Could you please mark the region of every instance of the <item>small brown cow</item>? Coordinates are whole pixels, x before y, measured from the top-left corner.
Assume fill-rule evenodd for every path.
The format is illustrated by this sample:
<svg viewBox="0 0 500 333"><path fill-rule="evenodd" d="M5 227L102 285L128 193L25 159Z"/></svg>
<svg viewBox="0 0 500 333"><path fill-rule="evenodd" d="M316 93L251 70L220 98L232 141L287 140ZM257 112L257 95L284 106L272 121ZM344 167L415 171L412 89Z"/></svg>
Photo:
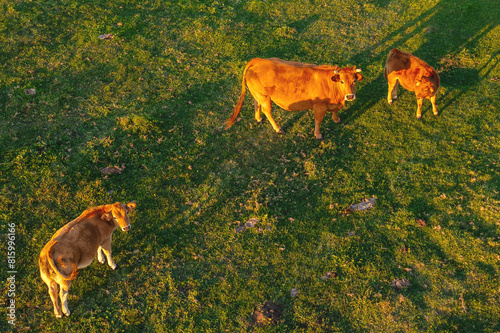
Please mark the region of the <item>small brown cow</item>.
<svg viewBox="0 0 500 333"><path fill-rule="evenodd" d="M76 278L79 268L83 268L91 264L96 254L100 263L105 263L104 254L110 267L115 270L117 266L111 258L111 236L116 227L120 226L123 231L127 231L131 228L128 215L136 206L135 201L126 204L117 203L95 207L85 210L81 215L58 230L42 250L39 259L40 273L43 280L48 286L51 299L53 303L55 316L60 319L64 314L69 316L70 312L67 305L68 292L72 281ZM58 301L58 284L60 288L60 297L62 305L62 313Z"/></svg>
<svg viewBox="0 0 500 333"><path fill-rule="evenodd" d="M417 109L417 118L421 119L421 108L424 98L431 101L434 115L438 115L436 104L436 96L440 83L440 79L438 74L434 69L421 59L407 52L401 51L397 49L392 49L389 53L386 63L385 70L385 76L388 81L388 95L387 99L389 104L392 105L393 101L397 99L397 88L399 82L406 89L410 91L414 91L416 95L418 108Z"/></svg>
<svg viewBox="0 0 500 333"><path fill-rule="evenodd" d="M261 110L266 116L277 133L284 133L272 117L272 101L283 109L290 111L301 111L313 108L315 116L315 135L317 139L323 139L320 130L320 125L327 111L333 112L333 118L336 123L342 123L337 113L344 105L346 101L353 101L355 97L355 82L362 80L361 70L354 67L341 68L337 66L307 64L296 62L286 61L276 58L264 59L256 58L249 61L244 70L242 84L242 91L237 104L232 114L226 122L226 128L231 127L239 115L244 99L247 85L254 98L255 108L255 117L258 122L262 122Z"/></svg>

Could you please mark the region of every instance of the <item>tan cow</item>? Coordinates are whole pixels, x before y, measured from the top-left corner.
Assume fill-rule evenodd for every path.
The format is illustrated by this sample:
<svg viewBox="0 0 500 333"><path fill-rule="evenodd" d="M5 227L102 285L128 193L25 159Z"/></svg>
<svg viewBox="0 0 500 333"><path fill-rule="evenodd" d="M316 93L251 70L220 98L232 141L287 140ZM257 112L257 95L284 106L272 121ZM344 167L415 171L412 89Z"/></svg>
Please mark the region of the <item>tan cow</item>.
<svg viewBox="0 0 500 333"><path fill-rule="evenodd" d="M406 89L415 92L417 99L417 118L421 119L421 108L424 98L431 101L434 115L438 115L436 104L436 97L437 91L440 85L440 79L438 73L430 66L421 59L407 52L404 52L397 49L392 49L389 53L386 63L385 70L385 76L388 81L388 94L387 99L389 104L392 105L393 101L397 99L397 88L399 82Z"/></svg>
<svg viewBox="0 0 500 333"><path fill-rule="evenodd" d="M94 207L86 210L77 218L58 230L42 250L39 259L40 273L43 280L48 286L51 299L53 303L55 316L60 319L63 313L69 317L70 313L67 304L68 291L72 282L76 277L79 269L91 264L96 254L100 263L105 263L104 254L110 267L115 270L117 266L111 258L111 236L116 227L120 226L123 231L127 231L131 228L128 215L136 206L136 202L131 202L127 205L118 203ZM58 301L58 284L60 288L60 297L62 305L62 314Z"/></svg>
<svg viewBox="0 0 500 333"><path fill-rule="evenodd" d="M231 127L239 115L244 99L247 85L255 101L255 117L258 122L262 122L261 110L266 116L277 133L284 133L272 117L272 101L283 109L290 111L301 111L313 108L315 116L315 135L317 139L323 139L320 130L320 125L327 111L332 112L334 121L338 123L342 122L336 113L344 106L346 101L353 101L355 97L355 82L362 80L361 70L354 67L341 68L337 66L307 64L296 62L286 61L276 58L264 59L256 58L249 61L244 70L242 84L242 91L238 102L232 114L226 121L226 128Z"/></svg>

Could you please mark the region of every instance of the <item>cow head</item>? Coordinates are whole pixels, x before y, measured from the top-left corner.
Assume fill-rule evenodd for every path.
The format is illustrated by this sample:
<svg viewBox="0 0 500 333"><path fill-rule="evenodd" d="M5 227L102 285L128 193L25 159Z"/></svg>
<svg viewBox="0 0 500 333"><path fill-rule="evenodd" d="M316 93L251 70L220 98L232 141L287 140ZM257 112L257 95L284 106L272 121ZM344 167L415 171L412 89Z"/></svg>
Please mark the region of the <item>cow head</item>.
<svg viewBox="0 0 500 333"><path fill-rule="evenodd" d="M362 81L363 77L360 73L362 69L358 69L354 66L349 68L344 68L334 71L335 75L331 78L333 82L337 82L340 89L346 101L353 101L355 98L356 89L355 85L357 81Z"/></svg>
<svg viewBox="0 0 500 333"><path fill-rule="evenodd" d="M125 205L118 202L112 205L110 205L111 209L109 212L104 213L101 217L104 220L109 221L113 221L115 225L120 227L123 231L127 231L131 229L128 213L132 211L136 207L136 203L133 201Z"/></svg>
<svg viewBox="0 0 500 333"><path fill-rule="evenodd" d="M415 83L415 93L418 99L430 98L436 94L436 90L434 84L429 79L432 77L422 77L418 79L417 79Z"/></svg>

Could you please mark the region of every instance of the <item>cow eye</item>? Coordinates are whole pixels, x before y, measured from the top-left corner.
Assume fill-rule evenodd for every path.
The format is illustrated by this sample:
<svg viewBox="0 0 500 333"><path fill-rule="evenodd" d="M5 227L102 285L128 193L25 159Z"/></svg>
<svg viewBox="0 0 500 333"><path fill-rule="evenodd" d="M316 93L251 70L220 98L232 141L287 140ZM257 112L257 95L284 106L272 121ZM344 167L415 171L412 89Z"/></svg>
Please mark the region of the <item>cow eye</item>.
<svg viewBox="0 0 500 333"><path fill-rule="evenodd" d="M341 84L344 84L344 81L341 81Z"/></svg>

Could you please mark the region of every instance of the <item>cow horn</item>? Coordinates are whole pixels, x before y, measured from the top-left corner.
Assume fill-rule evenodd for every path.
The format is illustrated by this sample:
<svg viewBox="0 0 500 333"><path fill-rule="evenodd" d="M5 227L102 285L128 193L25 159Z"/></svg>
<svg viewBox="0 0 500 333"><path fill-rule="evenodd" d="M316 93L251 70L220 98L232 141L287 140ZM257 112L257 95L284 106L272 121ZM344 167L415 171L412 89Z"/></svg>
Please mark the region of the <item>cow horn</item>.
<svg viewBox="0 0 500 333"><path fill-rule="evenodd" d="M357 68L356 71L358 73L363 71L359 68Z"/></svg>

